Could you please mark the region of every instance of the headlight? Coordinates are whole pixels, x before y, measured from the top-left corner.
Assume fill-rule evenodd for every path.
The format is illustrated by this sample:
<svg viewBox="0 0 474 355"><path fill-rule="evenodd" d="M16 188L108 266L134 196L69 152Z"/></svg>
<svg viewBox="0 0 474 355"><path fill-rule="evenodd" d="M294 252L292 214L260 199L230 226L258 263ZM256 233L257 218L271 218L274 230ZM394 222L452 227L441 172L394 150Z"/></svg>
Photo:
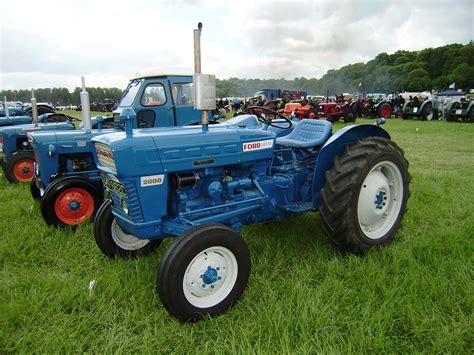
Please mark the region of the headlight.
<svg viewBox="0 0 474 355"><path fill-rule="evenodd" d="M106 145L101 143L95 143L95 148L99 163L100 164L110 169L114 172L116 172L116 167L115 165L113 153L109 146Z"/></svg>
<svg viewBox="0 0 474 355"><path fill-rule="evenodd" d="M122 199L121 200L120 205L121 203L121 208L123 209L126 214L128 214L128 206L126 200Z"/></svg>

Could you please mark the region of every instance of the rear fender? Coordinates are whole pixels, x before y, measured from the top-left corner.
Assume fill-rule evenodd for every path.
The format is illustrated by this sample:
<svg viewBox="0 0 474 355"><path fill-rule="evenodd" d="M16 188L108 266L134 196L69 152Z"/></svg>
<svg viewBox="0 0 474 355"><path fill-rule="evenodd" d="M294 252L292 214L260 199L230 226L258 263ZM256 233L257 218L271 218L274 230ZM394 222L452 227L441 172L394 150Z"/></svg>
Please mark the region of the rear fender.
<svg viewBox="0 0 474 355"><path fill-rule="evenodd" d="M354 144L358 141L370 137L381 137L390 139L390 135L383 129L375 125L364 124L362 125L353 125L345 127L331 136L321 149L317 159L316 168L313 177L313 206L315 209L319 209L320 203L320 195L321 189L326 185L326 172L332 168L334 164L334 158L344 152L346 146Z"/></svg>

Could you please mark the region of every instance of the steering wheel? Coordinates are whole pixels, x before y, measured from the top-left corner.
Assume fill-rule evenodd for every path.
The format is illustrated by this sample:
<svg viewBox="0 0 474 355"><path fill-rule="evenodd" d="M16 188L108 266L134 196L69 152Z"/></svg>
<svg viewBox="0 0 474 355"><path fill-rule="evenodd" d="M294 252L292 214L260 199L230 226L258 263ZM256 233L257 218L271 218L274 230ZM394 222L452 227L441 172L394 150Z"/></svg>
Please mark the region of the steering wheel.
<svg viewBox="0 0 474 355"><path fill-rule="evenodd" d="M292 127L292 121L287 117L275 111L263 106L250 106L247 108L247 112L252 115L255 115L262 124L270 126L281 129L287 129ZM285 120L284 122L276 122L286 124L283 126L279 125L272 122L277 118Z"/></svg>

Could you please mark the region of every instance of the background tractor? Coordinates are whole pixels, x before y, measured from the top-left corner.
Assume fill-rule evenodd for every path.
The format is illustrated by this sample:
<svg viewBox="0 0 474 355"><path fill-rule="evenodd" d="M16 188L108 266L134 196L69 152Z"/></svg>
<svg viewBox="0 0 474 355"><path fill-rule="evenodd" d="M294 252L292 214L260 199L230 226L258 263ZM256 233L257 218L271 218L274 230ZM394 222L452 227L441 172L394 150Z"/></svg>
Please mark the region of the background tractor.
<svg viewBox="0 0 474 355"><path fill-rule="evenodd" d="M320 118L325 117L330 122L335 122L341 120L339 119L344 119L344 122L355 122L356 118L354 111L354 102L348 103L350 102L341 103L341 104L333 102L320 102L318 105L318 109L317 116Z"/></svg>
<svg viewBox="0 0 474 355"><path fill-rule="evenodd" d="M89 101L84 83L81 98L84 128L80 130L57 132L31 133L28 139L34 149L36 158L36 174L31 182L30 189L33 197L41 200L41 210L43 218L48 225L76 225L86 222L94 215L103 199L103 188L101 179L93 158L92 138L110 132L124 130L124 110L132 108L137 112L132 121L125 121L134 128L146 128L196 124L200 122L202 113L193 109L191 95L192 76L151 74L147 76L132 79L125 91L114 117L113 126L96 127L102 119L90 119Z"/></svg>
<svg viewBox="0 0 474 355"><path fill-rule="evenodd" d="M207 111L215 108L215 76L201 73L200 56L200 24L198 30L194 30L195 47L194 108L203 111L201 126L174 127L148 130L133 130L131 124L125 123L125 132L117 132L94 137L95 159L110 199L104 201L97 213L94 223L94 236L99 249L109 257L132 257L148 253L157 248L164 237L176 237L163 257L157 275L157 292L164 306L170 314L182 321L195 321L207 316L215 316L227 310L240 298L248 282L251 264L250 254L245 242L238 232L245 225L279 221L296 214L319 211L328 237L340 251L362 254L391 242L400 226L407 205L410 177L404 153L391 139L386 131L375 125L350 125L333 134L331 122L322 120L304 119L296 123L282 115L275 121L273 115L265 114L265 108L258 108L257 115L241 115L228 124L208 125ZM280 136L273 130L287 130L288 134ZM126 122L134 119L131 111L126 117Z"/></svg>
<svg viewBox="0 0 474 355"><path fill-rule="evenodd" d="M411 101L406 101L402 109L403 113L403 119L415 118L419 118L423 120L432 120L433 116L433 109L431 100L427 100L421 101L416 97Z"/></svg>
<svg viewBox="0 0 474 355"><path fill-rule="evenodd" d="M474 101L462 101L461 102L453 101L448 104L445 115L447 121L458 121L469 122L474 123Z"/></svg>

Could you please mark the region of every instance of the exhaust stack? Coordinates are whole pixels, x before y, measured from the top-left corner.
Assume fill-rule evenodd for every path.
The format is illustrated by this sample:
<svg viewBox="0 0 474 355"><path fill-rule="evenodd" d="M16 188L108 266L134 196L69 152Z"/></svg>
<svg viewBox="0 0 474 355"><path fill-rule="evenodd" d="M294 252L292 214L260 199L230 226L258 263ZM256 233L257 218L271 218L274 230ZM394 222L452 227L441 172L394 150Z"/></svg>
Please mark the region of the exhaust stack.
<svg viewBox="0 0 474 355"><path fill-rule="evenodd" d="M4 101L5 113L6 119L9 119L10 117L9 112L9 108L7 103L7 99L5 95L4 97Z"/></svg>
<svg viewBox="0 0 474 355"><path fill-rule="evenodd" d="M86 90L85 83L85 78L81 76L82 86L82 90L80 94L80 97L82 109L82 116L83 126L86 131L86 132L90 132L92 127L91 119L90 106L89 94Z"/></svg>
<svg viewBox="0 0 474 355"><path fill-rule="evenodd" d="M36 128L38 125L38 114L37 105L37 101L34 95L34 91L33 89L31 90L32 94L31 102L32 108L32 121Z"/></svg>
<svg viewBox="0 0 474 355"><path fill-rule="evenodd" d="M201 116L202 127L203 131L207 131L209 123L208 116L208 111L216 109L216 80L215 75L201 73L201 49L200 40L202 28L202 23L198 23L198 29L193 29L194 41L194 70L195 72L193 76L194 96L194 109L202 111Z"/></svg>

